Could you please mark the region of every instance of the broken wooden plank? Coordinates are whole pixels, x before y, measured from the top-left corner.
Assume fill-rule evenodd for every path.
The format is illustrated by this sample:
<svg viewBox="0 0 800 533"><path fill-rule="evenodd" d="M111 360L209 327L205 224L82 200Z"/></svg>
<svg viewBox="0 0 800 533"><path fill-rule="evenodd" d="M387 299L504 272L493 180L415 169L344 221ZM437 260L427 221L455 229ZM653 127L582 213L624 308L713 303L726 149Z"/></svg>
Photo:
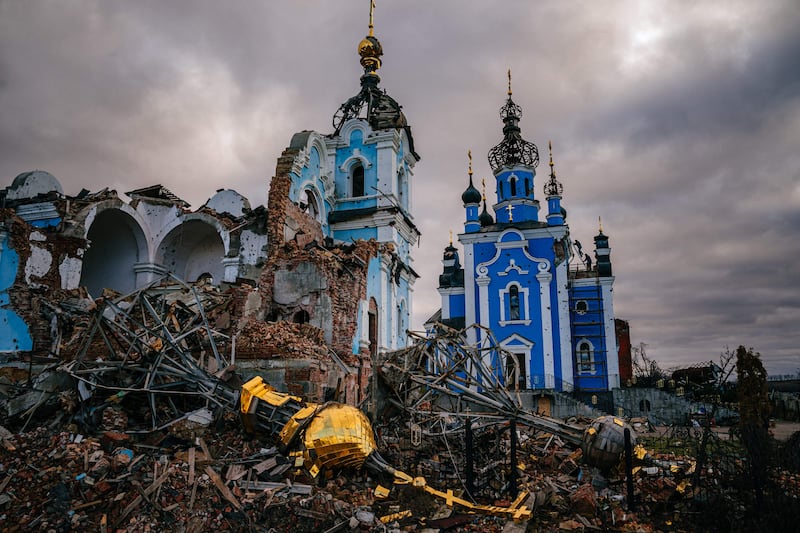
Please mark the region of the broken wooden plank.
<svg viewBox="0 0 800 533"><path fill-rule="evenodd" d="M195 456L196 454L195 447L191 447L189 450L188 455L189 470L188 479L188 484L194 484L195 478Z"/></svg>
<svg viewBox="0 0 800 533"><path fill-rule="evenodd" d="M205 471L210 477L221 494L232 504L238 509L241 509L241 504L222 480L218 473L210 466L206 466Z"/></svg>

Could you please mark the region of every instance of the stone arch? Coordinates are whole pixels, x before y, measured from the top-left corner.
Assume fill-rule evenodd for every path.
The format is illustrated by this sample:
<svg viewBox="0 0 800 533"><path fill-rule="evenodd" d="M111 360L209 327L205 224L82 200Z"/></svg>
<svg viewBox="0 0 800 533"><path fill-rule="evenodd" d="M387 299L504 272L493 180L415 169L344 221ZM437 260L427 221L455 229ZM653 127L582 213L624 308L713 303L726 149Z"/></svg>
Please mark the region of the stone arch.
<svg viewBox="0 0 800 533"><path fill-rule="evenodd" d="M105 287L124 293L130 292L137 288L136 264L148 260L149 251L144 227L130 211L121 206L98 209L85 228L85 237L90 243L83 258L80 284L88 289L90 294L95 297L99 296Z"/></svg>
<svg viewBox="0 0 800 533"><path fill-rule="evenodd" d="M219 284L224 278L224 268L223 259L226 254L226 244L216 225L200 218L187 218L181 223L172 228L162 239L156 251L155 262L160 265L167 271L189 282L195 282L201 275L208 274L212 276L214 284Z"/></svg>

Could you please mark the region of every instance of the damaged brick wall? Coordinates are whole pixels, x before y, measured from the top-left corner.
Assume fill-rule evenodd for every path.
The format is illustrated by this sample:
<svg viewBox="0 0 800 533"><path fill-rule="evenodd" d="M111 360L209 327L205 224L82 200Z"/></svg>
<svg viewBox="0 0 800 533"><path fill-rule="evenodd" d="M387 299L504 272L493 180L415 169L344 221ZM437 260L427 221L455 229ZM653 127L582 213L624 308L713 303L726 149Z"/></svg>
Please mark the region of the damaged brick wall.
<svg viewBox="0 0 800 533"><path fill-rule="evenodd" d="M285 377L287 386L311 396L319 398L325 394L321 390L334 386L344 396L343 401L356 401L363 396L371 371L368 352L353 355L353 343L357 332L359 303L366 299L368 263L379 253L380 245L374 239L341 246L326 246L321 224L292 202L289 195L292 183L291 167L300 150L287 148L278 160L275 175L271 181L268 205L267 233L270 244L269 254L258 285L262 307L256 318L245 320L240 324L237 358L260 358L269 357L310 360L308 366L287 368ZM329 348L346 364L356 369L352 374L342 375L341 369L332 363ZM284 287L290 279L293 287Z"/></svg>
<svg viewBox="0 0 800 533"><path fill-rule="evenodd" d="M19 256L19 264L15 281L8 291L10 307L27 323L33 342L32 356L47 356L58 352L59 347L51 335L52 308L48 303L59 301L74 293L80 274L80 261L87 244L85 239L65 236L54 232L50 229L33 227L15 215L13 209L0 209L0 220L4 220L11 246Z"/></svg>

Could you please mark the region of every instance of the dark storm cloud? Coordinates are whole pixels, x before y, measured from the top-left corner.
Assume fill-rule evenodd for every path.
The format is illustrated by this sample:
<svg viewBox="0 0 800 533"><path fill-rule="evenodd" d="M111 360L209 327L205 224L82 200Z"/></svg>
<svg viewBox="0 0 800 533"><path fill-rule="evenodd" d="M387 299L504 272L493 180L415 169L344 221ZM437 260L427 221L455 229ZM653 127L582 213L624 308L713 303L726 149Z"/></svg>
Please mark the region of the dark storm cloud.
<svg viewBox="0 0 800 533"><path fill-rule="evenodd" d="M448 230L461 231L464 215L459 196L466 186L466 150L474 151L476 178L491 176L484 154L502 138L498 110L506 96L506 69L513 68L514 100L523 107L522 133L545 153L551 138L573 236L588 246L597 230L599 215L611 239L617 316L631 320L634 343L648 343L648 354L667 366L713 359L727 346L746 344L763 353L769 372L795 372L799 365L797 322L800 318L800 230L800 61L800 12L793 1L641 2L486 2L407 0L378 2L375 31L385 48L382 86L405 107L422 159L414 174L414 219L424 233L414 267L423 275L414 288L414 323L417 328L439 305L436 283ZM121 192L160 182L197 207L219 187L234 187L256 204L263 204L276 159L296 130L313 129L328 133L335 108L358 91L359 65L354 46L366 32L367 2L68 1L59 2L0 0L0 169L7 184L18 173L38 167L56 174L68 194L110 186ZM543 164L537 186L540 191L547 164Z"/></svg>

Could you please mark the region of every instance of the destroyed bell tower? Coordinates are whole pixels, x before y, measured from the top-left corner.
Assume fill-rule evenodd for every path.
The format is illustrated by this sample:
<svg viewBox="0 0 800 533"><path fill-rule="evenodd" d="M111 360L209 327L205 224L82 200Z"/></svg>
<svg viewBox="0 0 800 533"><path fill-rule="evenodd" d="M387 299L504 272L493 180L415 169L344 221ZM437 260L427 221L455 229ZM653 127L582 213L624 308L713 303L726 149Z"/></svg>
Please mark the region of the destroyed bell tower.
<svg viewBox="0 0 800 533"><path fill-rule="evenodd" d="M415 151L411 129L399 104L379 87L382 47L374 32L373 16L374 4L370 4L369 34L357 45L362 69L359 93L345 102L333 116L334 133L327 139L328 155L333 162L334 190L334 207L328 218L331 236L335 241L374 240L381 243L383 252L370 260L367 285L367 298L359 312L358 349L366 349L374 355L379 351L405 347L411 307L413 286L419 275L414 271L411 249L421 236L411 216L411 179L414 165L420 158Z"/></svg>

